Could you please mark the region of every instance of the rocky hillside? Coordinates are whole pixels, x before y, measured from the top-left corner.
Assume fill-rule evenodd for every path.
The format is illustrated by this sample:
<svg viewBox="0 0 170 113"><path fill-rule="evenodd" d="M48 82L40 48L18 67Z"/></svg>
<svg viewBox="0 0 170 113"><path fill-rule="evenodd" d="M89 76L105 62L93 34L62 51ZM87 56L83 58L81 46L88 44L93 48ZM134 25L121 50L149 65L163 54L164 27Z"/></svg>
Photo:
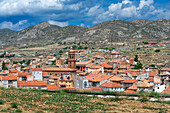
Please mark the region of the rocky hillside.
<svg viewBox="0 0 170 113"><path fill-rule="evenodd" d="M149 38L162 40L163 39L170 39L170 20L165 19L161 19L156 21L142 20L129 21L115 20L102 23L94 26L90 28L86 27L71 26L63 27L56 26L54 25L50 25L49 23L45 22L39 24L25 29L20 31L14 31L7 29L1 29L0 32L0 43L19 43L24 42L22 43L33 42L41 43L43 42L48 43L52 42L65 41L76 40L74 39L83 40L88 40L86 41L93 40L91 41L101 40L101 41L110 39L111 38L107 38L111 35L109 34L110 32L113 36L113 41L123 41L131 39Z"/></svg>

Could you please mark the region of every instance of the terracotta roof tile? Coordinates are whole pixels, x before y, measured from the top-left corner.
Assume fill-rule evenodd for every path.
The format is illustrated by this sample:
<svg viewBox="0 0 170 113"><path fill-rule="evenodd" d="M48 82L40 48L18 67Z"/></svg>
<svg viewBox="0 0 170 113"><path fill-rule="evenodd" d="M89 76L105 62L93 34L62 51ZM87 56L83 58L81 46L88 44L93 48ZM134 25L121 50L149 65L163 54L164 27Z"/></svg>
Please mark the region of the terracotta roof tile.
<svg viewBox="0 0 170 113"><path fill-rule="evenodd" d="M127 93L138 93L132 90L126 90L122 92Z"/></svg>
<svg viewBox="0 0 170 113"><path fill-rule="evenodd" d="M1 79L4 80L17 80L17 76L0 76L0 81Z"/></svg>
<svg viewBox="0 0 170 113"><path fill-rule="evenodd" d="M102 67L103 66L95 65L97 66L90 67L90 69L98 69Z"/></svg>
<svg viewBox="0 0 170 113"><path fill-rule="evenodd" d="M42 70L45 71L76 71L76 69L68 68L61 68L53 67L55 68L51 67L50 68L46 68Z"/></svg>
<svg viewBox="0 0 170 113"><path fill-rule="evenodd" d="M42 69L40 68L31 68L33 72L34 71L42 71Z"/></svg>
<svg viewBox="0 0 170 113"><path fill-rule="evenodd" d="M87 80L94 82L100 82L104 80L108 79L112 76L104 74L92 74L94 73L90 74L87 76L86 77Z"/></svg>
<svg viewBox="0 0 170 113"><path fill-rule="evenodd" d="M137 85L136 84L132 85L132 86L127 89L129 90L137 90Z"/></svg>
<svg viewBox="0 0 170 113"><path fill-rule="evenodd" d="M87 87L90 89L95 92L99 92L103 91L101 87Z"/></svg>
<svg viewBox="0 0 170 113"><path fill-rule="evenodd" d="M125 86L115 83L111 82L107 82L100 85L102 87L123 87Z"/></svg>
<svg viewBox="0 0 170 113"><path fill-rule="evenodd" d="M93 66L94 65L96 64L93 63L88 65L85 67L89 68Z"/></svg>
<svg viewBox="0 0 170 113"><path fill-rule="evenodd" d="M161 93L166 94L170 94L170 87L169 85L166 89L161 92Z"/></svg>
<svg viewBox="0 0 170 113"><path fill-rule="evenodd" d="M170 68L164 68L162 69L160 70L162 71L170 71Z"/></svg>
<svg viewBox="0 0 170 113"><path fill-rule="evenodd" d="M31 81L33 82L25 81L18 81L18 86L47 86L47 85L46 81Z"/></svg>
<svg viewBox="0 0 170 113"><path fill-rule="evenodd" d="M42 75L45 76L49 75L48 72L42 72Z"/></svg>
<svg viewBox="0 0 170 113"><path fill-rule="evenodd" d="M131 79L127 80L121 81L121 83L134 83L138 81L134 79Z"/></svg>
<svg viewBox="0 0 170 113"><path fill-rule="evenodd" d="M121 81L126 80L118 76L112 76L112 77L108 79L111 81Z"/></svg>
<svg viewBox="0 0 170 113"><path fill-rule="evenodd" d="M58 85L47 85L47 90L54 91L58 90L60 89L56 86Z"/></svg>
<svg viewBox="0 0 170 113"><path fill-rule="evenodd" d="M103 64L99 64L105 68L114 68L106 63L101 63Z"/></svg>

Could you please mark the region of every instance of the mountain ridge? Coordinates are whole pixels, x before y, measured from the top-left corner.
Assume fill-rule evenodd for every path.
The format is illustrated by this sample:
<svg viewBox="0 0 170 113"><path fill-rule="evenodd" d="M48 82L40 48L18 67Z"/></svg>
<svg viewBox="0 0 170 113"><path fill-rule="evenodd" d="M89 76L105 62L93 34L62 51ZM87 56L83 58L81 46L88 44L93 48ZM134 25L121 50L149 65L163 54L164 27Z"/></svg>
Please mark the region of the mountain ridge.
<svg viewBox="0 0 170 113"><path fill-rule="evenodd" d="M135 20L131 21L115 20L105 22L95 25L92 27L85 27L70 25L65 27L61 27L56 25L52 25L47 22L43 22L38 24L34 26L31 26L27 28L20 31L15 31L8 29L0 29L0 42L8 44L13 43L22 43L35 42L40 43L44 42L47 43L63 41L67 40L69 38L74 37L75 40L97 41L99 40L103 41L107 40L111 33L114 36L113 41L124 41L130 39L139 39L148 38L160 40L163 39L170 39L170 20L168 19L160 19L155 21L147 20Z"/></svg>

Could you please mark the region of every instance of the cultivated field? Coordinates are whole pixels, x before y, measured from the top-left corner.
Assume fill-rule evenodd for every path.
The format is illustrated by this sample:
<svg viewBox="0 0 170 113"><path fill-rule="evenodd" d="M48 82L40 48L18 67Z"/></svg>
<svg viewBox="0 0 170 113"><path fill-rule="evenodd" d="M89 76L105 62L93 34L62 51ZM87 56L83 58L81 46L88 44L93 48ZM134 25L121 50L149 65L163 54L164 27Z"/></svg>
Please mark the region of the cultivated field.
<svg viewBox="0 0 170 113"><path fill-rule="evenodd" d="M67 112L72 113L79 112L83 113L88 112L93 112L97 113L100 112L107 112L120 113L125 112L125 113L129 112L134 113L166 113L170 112L170 104L151 102L143 102L139 101L131 100L116 98L105 98L91 97L83 95L67 94L62 92L58 93L52 93L44 92L37 90L33 90L13 89L5 89L1 88L0 91L0 111L3 112L21 112L32 113L36 112L37 113L62 112L62 113Z"/></svg>

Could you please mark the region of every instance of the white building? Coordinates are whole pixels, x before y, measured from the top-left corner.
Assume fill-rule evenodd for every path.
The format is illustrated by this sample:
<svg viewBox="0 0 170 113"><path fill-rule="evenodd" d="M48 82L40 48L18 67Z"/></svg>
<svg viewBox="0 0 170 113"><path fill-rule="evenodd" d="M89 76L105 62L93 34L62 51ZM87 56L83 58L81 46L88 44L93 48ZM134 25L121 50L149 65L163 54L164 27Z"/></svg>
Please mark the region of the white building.
<svg viewBox="0 0 170 113"><path fill-rule="evenodd" d="M3 88L8 88L12 86L12 87L16 87L17 89L17 76L0 76L0 86L5 87Z"/></svg>
<svg viewBox="0 0 170 113"><path fill-rule="evenodd" d="M104 83L101 85L100 86L103 90L104 91L124 91L124 86L116 83L111 82L108 82Z"/></svg>
<svg viewBox="0 0 170 113"><path fill-rule="evenodd" d="M37 80L42 81L43 80L42 73L42 69L40 68L32 68L32 70L33 80Z"/></svg>

